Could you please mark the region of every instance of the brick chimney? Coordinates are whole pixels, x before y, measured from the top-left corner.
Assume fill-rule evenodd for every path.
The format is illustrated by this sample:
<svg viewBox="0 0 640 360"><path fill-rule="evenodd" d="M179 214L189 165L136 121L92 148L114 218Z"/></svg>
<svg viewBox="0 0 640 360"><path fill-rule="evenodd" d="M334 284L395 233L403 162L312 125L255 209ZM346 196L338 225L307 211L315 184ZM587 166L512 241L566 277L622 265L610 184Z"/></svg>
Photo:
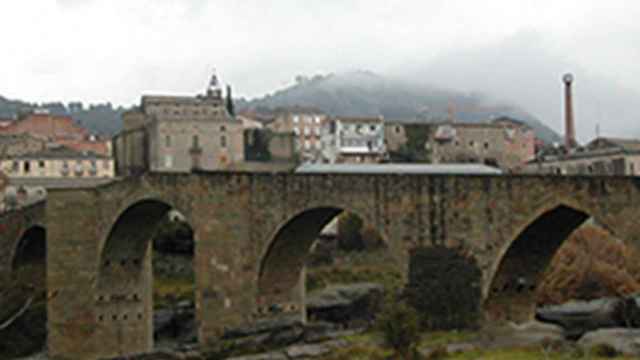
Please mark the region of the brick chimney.
<svg viewBox="0 0 640 360"><path fill-rule="evenodd" d="M569 150L577 146L575 135L575 127L573 110L572 89L572 84L574 79L572 74L568 73L563 76L563 81L565 85L565 146L567 150Z"/></svg>

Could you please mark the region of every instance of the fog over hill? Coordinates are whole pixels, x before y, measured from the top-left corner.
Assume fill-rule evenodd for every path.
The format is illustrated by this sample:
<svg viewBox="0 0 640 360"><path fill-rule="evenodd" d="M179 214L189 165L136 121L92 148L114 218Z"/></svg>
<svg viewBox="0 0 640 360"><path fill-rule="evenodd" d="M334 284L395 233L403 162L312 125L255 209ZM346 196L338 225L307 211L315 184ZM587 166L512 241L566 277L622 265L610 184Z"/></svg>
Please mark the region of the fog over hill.
<svg viewBox="0 0 640 360"><path fill-rule="evenodd" d="M484 122L500 116L507 116L527 122L543 140L550 142L559 141L560 137L534 116L515 106L494 101L480 93L464 93L445 89L425 83L381 76L368 71L354 71L310 78L298 77L296 84L263 97L247 101L243 99L237 102L241 109L273 110L277 108L297 105L317 108L335 116L383 116L388 120L416 120L428 122L439 121L447 118L449 104L454 104L457 121Z"/></svg>
<svg viewBox="0 0 640 360"><path fill-rule="evenodd" d="M596 125L600 125L602 136L640 137L640 124L637 118L637 105L640 101L640 94L632 88L634 79L630 78L628 84L622 84L612 80L622 69L611 67L606 76L580 66L563 48L556 47L538 32L525 31L503 40L483 46L449 52L424 62L412 62L422 65L411 65L394 71L397 77L413 83L427 81L435 86L454 89L465 93L479 91L491 98L514 105L525 110L559 133L563 133L564 122L563 107L564 96L561 76L568 71L575 75L574 90L574 105L577 134L580 141L585 142L594 137ZM611 54L603 53L597 56L608 58Z"/></svg>

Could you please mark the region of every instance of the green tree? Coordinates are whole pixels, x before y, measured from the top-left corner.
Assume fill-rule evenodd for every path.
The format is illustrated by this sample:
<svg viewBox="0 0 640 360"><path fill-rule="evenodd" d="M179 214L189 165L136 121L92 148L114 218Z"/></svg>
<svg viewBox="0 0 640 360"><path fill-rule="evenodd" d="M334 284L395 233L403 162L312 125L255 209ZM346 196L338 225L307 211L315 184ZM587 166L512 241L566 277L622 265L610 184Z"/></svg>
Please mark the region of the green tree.
<svg viewBox="0 0 640 360"><path fill-rule="evenodd" d="M431 135L432 127L424 124L408 124L404 126L407 138L407 142L401 146L399 150L391 155L394 160L415 163L432 163L431 152L426 148L425 144Z"/></svg>
<svg viewBox="0 0 640 360"><path fill-rule="evenodd" d="M233 102L231 86L227 84L226 91L226 107L228 112L231 116L235 116L235 107Z"/></svg>
<svg viewBox="0 0 640 360"><path fill-rule="evenodd" d="M245 159L249 161L271 161L271 153L269 149L269 145L272 137L270 130L256 129L246 130L244 134L245 138Z"/></svg>
<svg viewBox="0 0 640 360"><path fill-rule="evenodd" d="M402 359L417 359L417 354L416 347L420 337L420 331L418 317L416 310L402 301L401 302L388 300L377 320L376 324L383 336L385 344L393 349L398 357Z"/></svg>

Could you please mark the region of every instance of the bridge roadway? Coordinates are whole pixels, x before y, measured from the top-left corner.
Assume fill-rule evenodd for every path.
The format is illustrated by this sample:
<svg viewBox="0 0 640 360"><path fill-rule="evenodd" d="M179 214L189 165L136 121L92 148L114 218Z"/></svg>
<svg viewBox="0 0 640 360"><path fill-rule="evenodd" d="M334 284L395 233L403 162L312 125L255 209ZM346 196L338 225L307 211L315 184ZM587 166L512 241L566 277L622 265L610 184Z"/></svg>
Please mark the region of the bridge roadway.
<svg viewBox="0 0 640 360"><path fill-rule="evenodd" d="M485 320L523 320L534 313L532 290L556 250L574 229L591 217L623 240L638 244L640 224L635 218L640 202L640 180L629 177L568 177L477 175L371 174L318 174L217 172L185 174L151 174L86 188L50 189L46 205L33 213L24 212L25 218L31 216L34 226L43 225L47 231L47 258L49 355L66 359L93 359L145 352L153 348L152 317L152 281L150 240L156 225L171 208L184 214L195 233L196 306L199 341L204 348L216 342L226 329L249 324L271 316L273 308L304 317L304 260L322 227L343 210L356 213L380 231L400 270L406 272L412 248L432 249L445 247L460 255L481 274L478 283L482 297L470 300ZM23 222L20 231L4 231L1 241L15 249L27 223ZM15 222L16 218L0 218L0 226Z"/></svg>

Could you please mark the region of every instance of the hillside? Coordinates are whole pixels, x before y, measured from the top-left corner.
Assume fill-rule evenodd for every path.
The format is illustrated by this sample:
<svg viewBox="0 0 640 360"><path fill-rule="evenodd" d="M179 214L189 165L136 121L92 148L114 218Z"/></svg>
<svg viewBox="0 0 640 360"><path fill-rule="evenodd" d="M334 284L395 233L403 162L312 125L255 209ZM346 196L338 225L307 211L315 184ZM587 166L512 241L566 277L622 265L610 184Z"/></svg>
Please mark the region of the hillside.
<svg viewBox="0 0 640 360"><path fill-rule="evenodd" d="M28 112L37 107L48 109L52 114L59 115L70 115L80 124L88 128L92 133L106 135L112 135L118 132L122 128L121 119L121 114L125 109L121 107L114 108L110 103L102 104L91 104L87 106L81 103L71 103L66 105L62 103L57 102L38 104L25 102L20 100L10 100L0 96L0 119L13 119L18 118L19 114Z"/></svg>
<svg viewBox="0 0 640 360"><path fill-rule="evenodd" d="M296 84L260 98L250 100L240 99L235 102L238 109L253 109L266 112L285 106L302 106L315 107L333 116L375 116L382 115L388 120L414 120L430 122L446 119L449 105L455 104L456 117L459 121L474 122L483 122L499 116L508 116L525 122L532 127L540 138L547 142L561 141L560 136L539 120L525 111L509 104L496 104L481 94L468 94L387 78L366 71L358 71L343 74L297 78ZM0 118L16 118L20 113L29 111L39 106L48 109L52 114L69 115L94 133L112 135L118 132L122 128L121 115L126 109L119 107L113 107L110 103L85 105L81 103L64 104L60 102L37 104L16 100L9 100L0 96Z"/></svg>
<svg viewBox="0 0 640 360"><path fill-rule="evenodd" d="M492 103L481 94L466 94L427 86L417 85L404 81L389 79L370 72L358 71L341 74L335 74L310 78L298 77L295 85L257 99L249 100L242 99L237 102L238 109L254 109L260 111L269 111L277 108L296 105L314 107L334 116L375 116L382 115L389 120L418 120L428 122L446 119L450 102L455 105L457 119L461 121L482 122L500 116L508 116L526 122L535 130L538 136L547 142L561 141L560 136L540 121L525 111L514 106Z"/></svg>

